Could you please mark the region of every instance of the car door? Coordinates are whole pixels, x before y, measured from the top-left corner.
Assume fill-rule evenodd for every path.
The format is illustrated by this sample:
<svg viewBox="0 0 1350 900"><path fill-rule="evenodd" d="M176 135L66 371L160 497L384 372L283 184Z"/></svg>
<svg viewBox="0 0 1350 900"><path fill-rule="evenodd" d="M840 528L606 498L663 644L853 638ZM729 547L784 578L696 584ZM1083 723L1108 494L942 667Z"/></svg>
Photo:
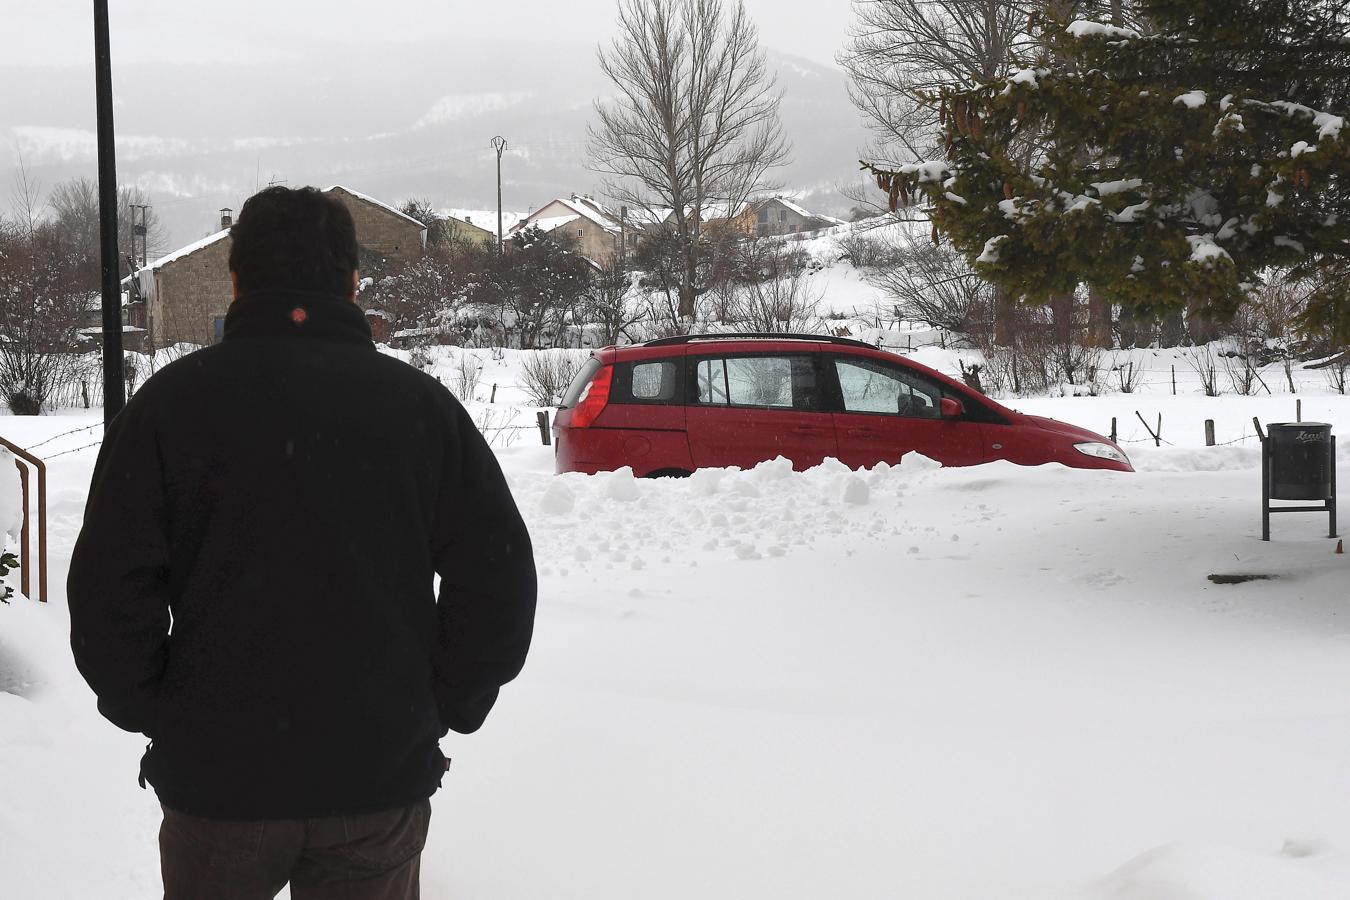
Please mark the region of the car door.
<svg viewBox="0 0 1350 900"><path fill-rule="evenodd" d="M899 364L866 356L830 355L829 367L837 390L834 423L840 460L854 468L869 468L881 462L897 465L905 454L914 450L947 466L973 465L986 461L979 424L962 416L943 418L941 404L944 393L940 385Z"/></svg>
<svg viewBox="0 0 1350 900"><path fill-rule="evenodd" d="M687 410L686 424L693 463L698 467L749 467L783 455L792 462L794 469L805 470L836 454L833 418L824 408L817 367L821 355L815 352L784 353L698 354L689 357L691 403Z"/></svg>

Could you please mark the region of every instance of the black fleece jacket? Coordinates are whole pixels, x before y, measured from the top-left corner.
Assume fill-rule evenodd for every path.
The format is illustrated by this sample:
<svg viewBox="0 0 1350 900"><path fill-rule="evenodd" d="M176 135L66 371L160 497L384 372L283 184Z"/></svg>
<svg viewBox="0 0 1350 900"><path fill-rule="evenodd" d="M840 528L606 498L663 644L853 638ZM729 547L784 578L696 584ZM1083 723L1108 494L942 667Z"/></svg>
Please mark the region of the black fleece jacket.
<svg viewBox="0 0 1350 900"><path fill-rule="evenodd" d="M416 802L435 792L445 768L437 740L449 730L470 733L481 725L502 686L520 672L531 637L537 585L530 540L495 458L460 404L433 378L375 350L363 313L351 302L296 292L259 292L236 300L227 316L223 343L191 354L150 377L106 431L68 581L73 652L107 719L153 739L141 769L167 807L191 814L224 819L300 818L376 811Z"/></svg>

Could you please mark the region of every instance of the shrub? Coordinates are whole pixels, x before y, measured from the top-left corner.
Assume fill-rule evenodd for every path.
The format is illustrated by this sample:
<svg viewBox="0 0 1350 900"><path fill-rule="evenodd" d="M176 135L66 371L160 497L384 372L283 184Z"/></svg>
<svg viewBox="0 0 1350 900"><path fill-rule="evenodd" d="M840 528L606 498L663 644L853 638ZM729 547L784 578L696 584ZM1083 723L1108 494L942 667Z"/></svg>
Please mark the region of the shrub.
<svg viewBox="0 0 1350 900"><path fill-rule="evenodd" d="M559 350L544 350L522 354L521 377L521 387L536 406L542 407L559 405L565 392L588 355L577 351Z"/></svg>

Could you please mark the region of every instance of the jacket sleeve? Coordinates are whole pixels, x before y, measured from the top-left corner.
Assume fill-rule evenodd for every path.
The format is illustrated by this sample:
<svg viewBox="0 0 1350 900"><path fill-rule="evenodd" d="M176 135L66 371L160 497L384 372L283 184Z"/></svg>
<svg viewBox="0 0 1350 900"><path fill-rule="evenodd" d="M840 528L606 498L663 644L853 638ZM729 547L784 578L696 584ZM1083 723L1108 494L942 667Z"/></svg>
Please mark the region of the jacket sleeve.
<svg viewBox="0 0 1350 900"><path fill-rule="evenodd" d="M443 728L466 734L478 730L495 702L500 688L520 672L531 641L536 602L536 574L530 538L495 457L466 412L453 399L447 398L454 405L454 427L442 480L433 539L434 563L441 580L438 604L438 630L434 659L434 686Z"/></svg>
<svg viewBox="0 0 1350 900"><path fill-rule="evenodd" d="M157 441L149 424L129 406L107 429L95 468L81 531L72 556L67 585L72 650L78 668L97 696L99 712L122 729L153 735L158 687L165 667L170 623L168 560L163 486Z"/></svg>

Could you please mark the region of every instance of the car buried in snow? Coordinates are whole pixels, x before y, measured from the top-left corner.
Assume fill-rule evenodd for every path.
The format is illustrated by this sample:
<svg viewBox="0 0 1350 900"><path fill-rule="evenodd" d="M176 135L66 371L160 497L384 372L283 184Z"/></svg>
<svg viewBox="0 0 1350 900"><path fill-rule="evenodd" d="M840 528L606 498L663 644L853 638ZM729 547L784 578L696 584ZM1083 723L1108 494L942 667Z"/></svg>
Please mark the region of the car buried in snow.
<svg viewBox="0 0 1350 900"><path fill-rule="evenodd" d="M710 334L666 338L626 347L609 347L593 352L569 386L553 423L556 471L593 474L629 466L637 476L679 476L705 467L750 467L781 456L803 471L832 457L855 469L898 464L906 453L917 452L946 466L967 466L1002 460L1029 466L1056 463L1075 468L1134 471L1125 453L1111 440L1074 425L1012 411L955 380L925 366L858 341L826 336L763 334Z"/></svg>

